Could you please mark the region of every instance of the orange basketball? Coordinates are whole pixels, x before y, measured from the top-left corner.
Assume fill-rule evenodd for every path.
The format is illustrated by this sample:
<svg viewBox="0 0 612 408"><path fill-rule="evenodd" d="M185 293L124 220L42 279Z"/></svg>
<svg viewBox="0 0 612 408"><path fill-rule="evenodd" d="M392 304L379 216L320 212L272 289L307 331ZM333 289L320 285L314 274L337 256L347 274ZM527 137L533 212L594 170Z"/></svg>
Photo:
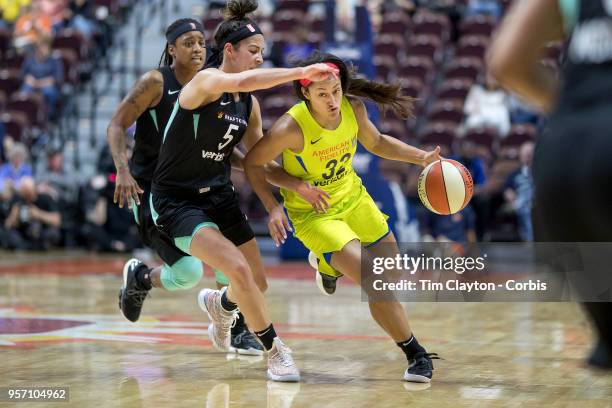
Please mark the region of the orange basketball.
<svg viewBox="0 0 612 408"><path fill-rule="evenodd" d="M473 180L468 170L460 163L454 160L447 159L443 159L428 165L421 173L418 182L418 190L419 198L426 207L433 212L443 215L448 215L456 213L463 209L469 202L473 194Z"/></svg>

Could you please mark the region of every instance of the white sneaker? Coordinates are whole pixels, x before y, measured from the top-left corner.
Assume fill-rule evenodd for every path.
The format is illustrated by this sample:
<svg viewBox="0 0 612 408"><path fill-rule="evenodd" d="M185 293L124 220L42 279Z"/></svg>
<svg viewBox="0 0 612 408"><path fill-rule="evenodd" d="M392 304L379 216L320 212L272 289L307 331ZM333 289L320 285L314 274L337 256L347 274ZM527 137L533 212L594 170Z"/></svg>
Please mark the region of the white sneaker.
<svg viewBox="0 0 612 408"><path fill-rule="evenodd" d="M268 365L267 376L269 380L283 382L296 382L300 381L300 376L299 371L293 360L290 349L277 337L275 337L273 347L268 352Z"/></svg>
<svg viewBox="0 0 612 408"><path fill-rule="evenodd" d="M206 312L210 319L211 323L208 327L208 333L214 347L221 351L228 351L231 344L231 328L234 322L237 317L238 309L231 311L224 310L221 305L221 296L228 289L225 287L220 290L204 289L198 294L198 303L201 309Z"/></svg>

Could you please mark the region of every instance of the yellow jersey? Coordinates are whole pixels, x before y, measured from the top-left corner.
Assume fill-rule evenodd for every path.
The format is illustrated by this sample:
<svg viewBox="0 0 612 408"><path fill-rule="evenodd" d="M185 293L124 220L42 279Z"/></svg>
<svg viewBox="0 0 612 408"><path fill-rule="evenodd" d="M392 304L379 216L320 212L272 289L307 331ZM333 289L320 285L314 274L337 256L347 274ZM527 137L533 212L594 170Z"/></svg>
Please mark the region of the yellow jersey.
<svg viewBox="0 0 612 408"><path fill-rule="evenodd" d="M305 102L298 103L287 112L298 124L302 132L304 140L304 147L301 153L295 153L288 149L283 150L283 167L288 174L309 182L313 185L325 191L330 195L328 215L341 212L358 197L362 189L362 182L353 169L352 162L357 147L358 125L352 106L347 98L343 97L340 108L341 114L341 120L339 125L335 130L324 129L316 121L311 114ZM292 191L281 189L285 207L290 214L291 218L302 216L313 212L311 205L296 193Z"/></svg>

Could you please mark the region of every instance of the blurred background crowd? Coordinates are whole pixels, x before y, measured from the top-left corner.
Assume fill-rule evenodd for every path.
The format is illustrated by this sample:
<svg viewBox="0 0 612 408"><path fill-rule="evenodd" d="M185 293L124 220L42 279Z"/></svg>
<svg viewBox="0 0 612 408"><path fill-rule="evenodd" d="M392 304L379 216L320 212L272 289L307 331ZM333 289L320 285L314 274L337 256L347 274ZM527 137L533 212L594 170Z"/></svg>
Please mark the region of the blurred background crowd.
<svg viewBox="0 0 612 408"><path fill-rule="evenodd" d="M366 183L383 180L384 187L371 193L389 215L398 240L481 241L532 241L530 214L533 190L531 170L535 136L546 120L485 75L485 53L497 26L509 6L509 0L350 0L328 1L288 0L261 0L256 18L266 36L266 66L288 66L316 49L327 49L352 58L363 74L380 81L401 83L405 93L415 98L414 118L407 120L371 111L382 132L427 149L441 145L442 155L462 162L471 172L476 186L472 203L460 213L450 216L433 215L422 206L415 191L420 168L386 160L373 161L365 155L355 159L355 166ZM0 247L23 250L43 250L58 247L124 252L140 247L131 212L112 204L115 170L108 148L103 142L90 144L92 161L76 157L73 151L67 161L67 147L88 136L73 122L82 119L82 104L77 95L89 92L94 95L91 112L97 112L103 101L92 88L97 76L112 75L130 84L133 76L156 66L138 66L137 73L113 67L114 55L122 61L133 57L122 48L126 44L117 36L143 6L164 7L152 0L0 0ZM265 129L296 102L290 84L257 93L262 109ZM266 235L266 214L241 173L235 172L233 178L245 210L259 235ZM219 12L225 1L201 1L201 7L182 11L184 17L199 11L209 40L221 19ZM549 44L541 64L557 67L562 54L562 44ZM93 137L102 142L106 135L92 127ZM165 41L161 34L157 43L160 57Z"/></svg>

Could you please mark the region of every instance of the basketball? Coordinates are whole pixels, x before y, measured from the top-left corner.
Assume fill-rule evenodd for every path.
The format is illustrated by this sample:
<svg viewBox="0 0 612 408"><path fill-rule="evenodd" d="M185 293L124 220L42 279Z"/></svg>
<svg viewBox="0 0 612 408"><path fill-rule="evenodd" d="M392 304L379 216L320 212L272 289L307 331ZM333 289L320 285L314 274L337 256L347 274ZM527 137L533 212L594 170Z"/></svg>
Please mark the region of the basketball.
<svg viewBox="0 0 612 408"><path fill-rule="evenodd" d="M448 215L456 213L462 210L469 202L473 194L473 180L468 170L460 163L454 160L444 159L430 164L423 170L419 177L418 184L418 195L423 204L430 210L435 213L442 215Z"/></svg>

